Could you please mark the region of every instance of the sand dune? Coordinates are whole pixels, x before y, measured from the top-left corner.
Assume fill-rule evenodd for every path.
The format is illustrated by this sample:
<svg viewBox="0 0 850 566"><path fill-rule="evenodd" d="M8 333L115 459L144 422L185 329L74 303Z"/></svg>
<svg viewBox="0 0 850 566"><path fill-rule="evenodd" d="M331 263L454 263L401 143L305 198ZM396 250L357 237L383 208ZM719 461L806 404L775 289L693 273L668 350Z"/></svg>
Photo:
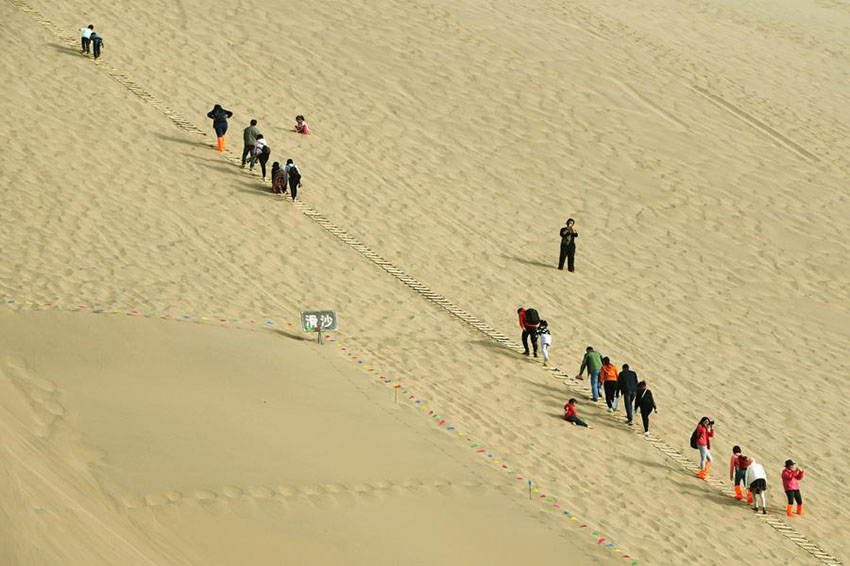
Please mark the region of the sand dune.
<svg viewBox="0 0 850 566"><path fill-rule="evenodd" d="M239 128L251 117L259 118L277 160L291 156L302 164L305 200L408 272L506 334L514 333L516 305L533 303L553 324L555 362L574 370L587 343L634 367L650 382L661 408L652 431L687 453L689 430L703 413L717 418L716 469L721 473L733 443L768 465L772 513L784 509L777 478L783 461L792 456L810 472L803 489L811 512L794 526L837 556L850 555L841 473L850 449L841 431L846 418L843 353L848 346L846 135L850 118L841 77L847 41L842 34L850 16L840 3L625 2L573 3L397 3L299 4L290 10L306 33L287 33L287 16L274 7L184 2L137 5L31 2L67 34L91 18L106 38L106 64L125 73L209 135L205 138L179 130L163 115L7 3L0 8L5 26L33 39L26 58L11 52L1 58L6 81L0 108L37 131L4 128L0 284L22 298L207 315L293 317L300 308L335 306L343 317L342 337L473 433L498 447L591 521L649 563L680 563L698 554L714 565L735 556L754 564L802 564L816 561L726 498L720 498L597 410L582 411L597 427L589 434L564 427L557 417L568 392L548 374L499 348L415 295L210 150L211 131L203 114L217 101L236 112L228 144L238 152ZM554 271L558 228L568 214L579 219L578 272L572 277ZM285 131L296 113L306 114L316 135L303 138Z"/></svg>

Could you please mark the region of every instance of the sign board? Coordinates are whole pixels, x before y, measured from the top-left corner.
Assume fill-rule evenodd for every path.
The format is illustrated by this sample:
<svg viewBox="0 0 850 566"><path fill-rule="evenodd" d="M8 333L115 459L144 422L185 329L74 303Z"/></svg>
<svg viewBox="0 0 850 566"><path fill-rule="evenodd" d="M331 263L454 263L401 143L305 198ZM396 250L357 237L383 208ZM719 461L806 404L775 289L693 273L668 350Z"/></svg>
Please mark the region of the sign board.
<svg viewBox="0 0 850 566"><path fill-rule="evenodd" d="M302 328L304 332L333 331L338 330L337 317L335 310L322 310L320 311L302 311L301 316Z"/></svg>

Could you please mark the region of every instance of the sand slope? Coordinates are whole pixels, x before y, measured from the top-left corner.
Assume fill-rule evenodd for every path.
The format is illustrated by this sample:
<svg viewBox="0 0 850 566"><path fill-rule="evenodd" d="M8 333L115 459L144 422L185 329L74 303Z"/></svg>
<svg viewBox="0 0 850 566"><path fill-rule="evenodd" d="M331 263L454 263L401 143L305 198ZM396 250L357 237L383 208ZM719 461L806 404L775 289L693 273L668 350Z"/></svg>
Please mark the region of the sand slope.
<svg viewBox="0 0 850 566"><path fill-rule="evenodd" d="M811 513L796 526L839 556L848 556L841 470L850 450L842 433L848 336L846 244L846 95L839 81L847 15L838 4L622 3L567 4L541 3L298 4L292 11L311 33L287 35L277 10L185 2L172 4L101 6L95 15L80 3L32 4L68 31L93 17L107 39L108 62L146 84L154 94L208 130L203 114L217 101L237 112L231 147L244 120L257 116L272 142L273 159L293 155L305 170L305 198L426 283L505 332L513 331L515 305L533 302L553 324L556 361L574 366L589 342L649 379L662 409L653 430L685 450L691 426L704 413L718 418L718 471L736 442L769 466L772 511L782 511L783 500L776 484L783 459L793 457L811 472L804 485ZM344 315L344 336L422 392L460 423L496 444L648 561L674 562L698 552L719 564L733 553L753 563L803 563L810 558L724 499L717 499L618 426L602 425L590 435L576 434L556 418L566 393L544 373L486 342L407 291L228 165L201 143L62 46L32 21L3 4L4 25L31 33L36 46L26 60L9 53L1 59L10 83L0 97L3 109L50 133L53 157L20 131L4 130L2 238L5 256L0 282L34 297L219 315L274 316L308 306L336 306ZM568 278L550 268L558 249L554 235L567 213L579 218L579 273ZM305 139L283 131L296 111L307 114L317 135ZM583 414L601 424L599 412Z"/></svg>
<svg viewBox="0 0 850 566"><path fill-rule="evenodd" d="M57 313L1 313L0 322L5 339L0 356L3 377L4 481L3 514L11 519L4 549L8 564L228 564L333 563L408 564L533 561L542 564L562 563L565 555L582 564L601 563L604 554L587 552L592 546L582 532L554 528L549 515L527 501L512 479L491 474L451 435L436 428L344 361L334 350L271 331L259 333L154 320Z"/></svg>

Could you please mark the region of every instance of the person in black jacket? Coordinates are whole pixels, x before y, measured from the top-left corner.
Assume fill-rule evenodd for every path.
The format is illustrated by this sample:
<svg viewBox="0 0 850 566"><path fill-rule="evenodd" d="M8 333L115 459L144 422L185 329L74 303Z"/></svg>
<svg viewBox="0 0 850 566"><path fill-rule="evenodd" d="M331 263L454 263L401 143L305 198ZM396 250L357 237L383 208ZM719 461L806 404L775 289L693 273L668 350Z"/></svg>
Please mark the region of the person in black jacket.
<svg viewBox="0 0 850 566"><path fill-rule="evenodd" d="M574 219L570 218L566 220L566 226L560 229L561 245L558 270L563 270L566 259L569 272L574 272L574 263L576 247L575 240L578 236L578 232L574 229Z"/></svg>
<svg viewBox="0 0 850 566"><path fill-rule="evenodd" d="M232 112L223 108L217 103L212 110L206 115L213 120L213 125L217 138L217 151L225 151L225 136L228 126L227 119L233 116Z"/></svg>
<svg viewBox="0 0 850 566"><path fill-rule="evenodd" d="M633 421L633 408L637 392L638 380L637 374L629 368L629 364L623 364L622 369L618 376L618 385L622 395L627 414L627 420L626 424L631 425Z"/></svg>
<svg viewBox="0 0 850 566"><path fill-rule="evenodd" d="M657 413L657 410L651 390L648 389L645 381L640 381L637 386L637 393L635 399L634 406L635 410L640 412L644 430L643 437L649 437L649 416L653 411Z"/></svg>
<svg viewBox="0 0 850 566"><path fill-rule="evenodd" d="M101 51L103 47L103 38L99 35L93 31L90 37L91 46L93 51L93 56L96 61L100 56Z"/></svg>

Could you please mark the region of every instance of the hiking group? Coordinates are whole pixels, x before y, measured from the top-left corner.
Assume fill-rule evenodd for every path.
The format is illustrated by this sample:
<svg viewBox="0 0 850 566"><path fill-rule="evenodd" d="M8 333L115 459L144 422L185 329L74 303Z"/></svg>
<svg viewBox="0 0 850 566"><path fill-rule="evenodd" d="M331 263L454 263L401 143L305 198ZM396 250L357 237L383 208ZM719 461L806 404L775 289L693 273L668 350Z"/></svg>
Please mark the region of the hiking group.
<svg viewBox="0 0 850 566"><path fill-rule="evenodd" d="M248 163L250 171L254 170L255 164L259 163L263 182L267 180L267 166L271 153L271 149L265 137L258 127L257 119L251 119L248 126L243 130L243 148L240 167L244 168ZM292 158L288 158L285 166L281 167L279 162L273 162L269 177L272 184L272 193L284 196L289 191L292 200L296 201L298 189L301 185L301 171ZM228 120L233 116L233 112L225 109L217 103L207 115L213 122L213 126L217 139L217 150L221 152L226 151L226 133L228 129ZM309 134L309 128L303 115L297 115L294 130L298 134Z"/></svg>
<svg viewBox="0 0 850 566"><path fill-rule="evenodd" d="M94 31L94 26L91 24L86 27L78 29L81 33L81 54L87 54L92 53L95 60L99 58L103 45L103 38Z"/></svg>
<svg viewBox="0 0 850 566"><path fill-rule="evenodd" d="M624 363L621 370L592 346L587 346L576 379L583 380L585 371L589 377L591 400L596 403L603 395L609 413L616 413L621 397L626 413L626 425L632 425L635 412L640 413L644 437L649 437L650 415L658 412L654 397L646 382L639 380L636 372ZM730 465L730 478L734 483L735 499L743 500L745 488L747 504L753 504L753 510L766 514L767 476L763 466L752 458L742 455L740 447L736 445L732 448L733 453ZM535 308L521 306L517 310L524 355L538 357L538 336L540 340L544 366L548 366L552 337L548 322L542 319ZM697 477L707 481L712 461L711 442L715 435L714 421L708 417L702 417L691 435L690 446L699 451L700 462ZM798 468L795 461L788 459L781 475L787 499L786 513L789 517L803 515L803 504L799 483L805 475L804 471ZM570 398L564 406L564 420L576 426L591 428L587 422L578 416L576 398Z"/></svg>

